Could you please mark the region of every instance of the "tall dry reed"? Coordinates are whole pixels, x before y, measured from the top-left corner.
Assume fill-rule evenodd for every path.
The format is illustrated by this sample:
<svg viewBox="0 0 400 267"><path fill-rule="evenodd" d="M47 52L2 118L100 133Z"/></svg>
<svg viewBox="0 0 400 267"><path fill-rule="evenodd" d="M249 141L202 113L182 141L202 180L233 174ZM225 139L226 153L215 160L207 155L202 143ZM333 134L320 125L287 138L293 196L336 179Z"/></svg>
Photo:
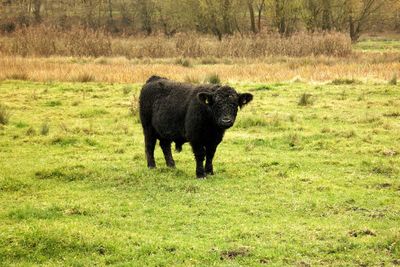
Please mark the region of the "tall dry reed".
<svg viewBox="0 0 400 267"><path fill-rule="evenodd" d="M231 58L257 58L269 56L286 56L297 57L325 55L330 56L345 57L351 53L351 41L346 35L337 32L321 33L308 33L300 32L288 37L282 37L278 34L238 35L229 36L220 41L211 36L188 33L181 33L169 39L163 36L132 36L124 38L120 37L113 37L104 31L100 30L95 31L88 29L76 27L66 31L52 26L41 25L36 27L20 28L13 33L0 37L0 53L8 55L33 56L88 56L92 57L107 56L123 56L129 58L160 58L183 57L198 58L202 57Z"/></svg>

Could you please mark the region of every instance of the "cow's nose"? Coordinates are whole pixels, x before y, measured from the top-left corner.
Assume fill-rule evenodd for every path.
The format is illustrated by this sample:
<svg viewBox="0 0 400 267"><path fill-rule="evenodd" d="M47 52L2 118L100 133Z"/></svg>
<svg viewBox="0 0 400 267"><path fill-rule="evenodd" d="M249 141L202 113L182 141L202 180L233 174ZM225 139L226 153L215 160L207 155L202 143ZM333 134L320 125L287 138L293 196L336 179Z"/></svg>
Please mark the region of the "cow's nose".
<svg viewBox="0 0 400 267"><path fill-rule="evenodd" d="M232 119L228 117L226 117L222 119L222 122L228 124L232 122Z"/></svg>

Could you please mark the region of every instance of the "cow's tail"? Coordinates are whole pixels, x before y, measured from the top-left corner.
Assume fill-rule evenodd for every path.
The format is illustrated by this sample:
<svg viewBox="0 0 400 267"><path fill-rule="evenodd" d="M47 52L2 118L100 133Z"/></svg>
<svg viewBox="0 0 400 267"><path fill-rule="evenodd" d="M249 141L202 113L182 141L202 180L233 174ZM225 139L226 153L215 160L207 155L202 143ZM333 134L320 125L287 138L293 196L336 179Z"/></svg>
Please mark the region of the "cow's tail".
<svg viewBox="0 0 400 267"><path fill-rule="evenodd" d="M146 84L152 82L162 79L167 79L156 75L154 75L149 78L148 79L146 82Z"/></svg>

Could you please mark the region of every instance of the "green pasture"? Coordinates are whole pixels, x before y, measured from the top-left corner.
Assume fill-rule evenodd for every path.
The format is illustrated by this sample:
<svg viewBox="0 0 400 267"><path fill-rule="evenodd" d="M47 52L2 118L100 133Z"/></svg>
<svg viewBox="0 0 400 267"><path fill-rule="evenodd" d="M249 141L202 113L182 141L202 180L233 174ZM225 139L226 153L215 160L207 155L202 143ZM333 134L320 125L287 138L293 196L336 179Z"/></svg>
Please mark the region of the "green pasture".
<svg viewBox="0 0 400 267"><path fill-rule="evenodd" d="M233 84L239 92L249 91L254 94L254 101L239 112L236 124L227 133L217 151L214 163L215 175L203 180L195 180L195 163L189 144L184 145L182 153L174 153L177 169L166 168L160 147L156 148L157 170L147 170L144 156L143 137L136 106L140 85L85 83L41 83L8 80L0 82L0 103L9 114L8 122L0 128L0 266L92 266L96 265L143 266L388 266L400 264L400 86L341 81L323 84L292 83L270 84Z"/></svg>

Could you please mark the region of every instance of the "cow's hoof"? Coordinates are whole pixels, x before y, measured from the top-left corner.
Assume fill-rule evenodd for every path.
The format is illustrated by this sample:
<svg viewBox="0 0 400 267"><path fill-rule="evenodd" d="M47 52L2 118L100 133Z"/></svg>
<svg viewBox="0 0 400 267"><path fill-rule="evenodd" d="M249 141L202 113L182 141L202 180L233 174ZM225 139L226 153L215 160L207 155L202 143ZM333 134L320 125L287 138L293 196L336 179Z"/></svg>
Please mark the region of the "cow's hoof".
<svg viewBox="0 0 400 267"><path fill-rule="evenodd" d="M155 169L157 167L155 166L148 166L148 169Z"/></svg>
<svg viewBox="0 0 400 267"><path fill-rule="evenodd" d="M208 178L206 176L202 176L202 177L197 176L198 181L199 180L204 180Z"/></svg>
<svg viewBox="0 0 400 267"><path fill-rule="evenodd" d="M206 174L204 173L197 173L196 175L197 179L206 179Z"/></svg>

